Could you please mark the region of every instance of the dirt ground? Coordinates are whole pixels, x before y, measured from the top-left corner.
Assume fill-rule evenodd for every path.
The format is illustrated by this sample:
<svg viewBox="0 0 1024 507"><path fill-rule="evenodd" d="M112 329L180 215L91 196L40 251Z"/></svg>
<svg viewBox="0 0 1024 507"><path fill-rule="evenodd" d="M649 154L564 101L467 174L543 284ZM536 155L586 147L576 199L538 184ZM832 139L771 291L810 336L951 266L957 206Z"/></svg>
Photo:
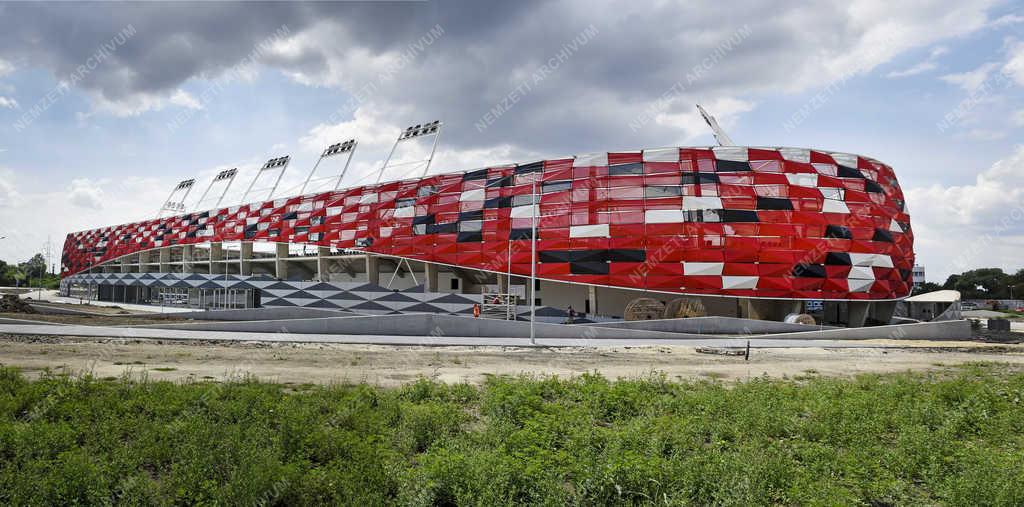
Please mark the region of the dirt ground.
<svg viewBox="0 0 1024 507"><path fill-rule="evenodd" d="M170 320L184 320L171 316L163 316L159 314L149 315L121 315L112 313L100 315L57 315L12 313L0 312L0 318L18 319L63 324L75 324L95 326L123 326L164 323Z"/></svg>
<svg viewBox="0 0 1024 507"><path fill-rule="evenodd" d="M88 372L101 379L128 374L163 380L223 380L249 374L264 380L292 384L366 383L393 387L423 377L448 382L480 383L489 375L501 374L574 375L596 371L611 378L644 376L652 372L663 372L671 379L707 379L740 380L758 376L795 377L811 375L848 376L861 373L938 369L967 362L986 361L1004 362L1024 369L1024 346L955 342L936 347L936 342L901 342L902 348L828 348L753 349L749 362L740 357L698 353L693 347L657 346L604 348L436 347L408 347L330 344L290 344L201 342L187 343L152 340L136 340L0 335L0 364L18 367L32 376L48 370L76 374Z"/></svg>

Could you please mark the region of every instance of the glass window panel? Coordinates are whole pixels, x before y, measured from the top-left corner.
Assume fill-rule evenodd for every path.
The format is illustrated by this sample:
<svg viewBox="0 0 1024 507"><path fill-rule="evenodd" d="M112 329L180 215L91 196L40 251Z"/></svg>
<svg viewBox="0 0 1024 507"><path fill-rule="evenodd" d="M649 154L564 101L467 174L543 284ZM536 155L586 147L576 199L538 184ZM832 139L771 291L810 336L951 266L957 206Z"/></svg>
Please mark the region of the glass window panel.
<svg viewBox="0 0 1024 507"><path fill-rule="evenodd" d="M673 197L682 195L682 186L647 186L644 190L645 197L650 198Z"/></svg>
<svg viewBox="0 0 1024 507"><path fill-rule="evenodd" d="M541 192L545 194L550 193L563 191L570 190L572 186L572 182L568 180L561 181L543 182Z"/></svg>
<svg viewBox="0 0 1024 507"><path fill-rule="evenodd" d="M459 222L459 232L478 232L482 231L482 221L469 221L465 222Z"/></svg>
<svg viewBox="0 0 1024 507"><path fill-rule="evenodd" d="M637 175L643 174L643 163L628 163L626 164L622 164L610 165L608 169L610 176Z"/></svg>

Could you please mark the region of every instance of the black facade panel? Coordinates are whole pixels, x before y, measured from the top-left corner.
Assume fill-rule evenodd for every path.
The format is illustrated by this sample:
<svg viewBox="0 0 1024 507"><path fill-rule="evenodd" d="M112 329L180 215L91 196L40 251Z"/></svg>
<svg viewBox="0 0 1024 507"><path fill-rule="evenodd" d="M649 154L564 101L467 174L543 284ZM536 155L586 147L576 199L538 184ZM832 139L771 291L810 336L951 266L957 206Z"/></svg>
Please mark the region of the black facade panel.
<svg viewBox="0 0 1024 507"><path fill-rule="evenodd" d="M417 216L413 218L413 225L434 224L435 220L435 214L429 214L424 216Z"/></svg>
<svg viewBox="0 0 1024 507"><path fill-rule="evenodd" d="M762 197L758 196L757 199L757 209L772 210L793 210L794 208L792 202L789 198Z"/></svg>
<svg viewBox="0 0 1024 507"><path fill-rule="evenodd" d="M894 240L892 235L889 231L882 229L876 228L872 240L874 241L887 242L892 243Z"/></svg>
<svg viewBox="0 0 1024 507"><path fill-rule="evenodd" d="M794 267L792 274L796 277L815 278L826 278L826 271L824 265L816 264L799 264Z"/></svg>
<svg viewBox="0 0 1024 507"><path fill-rule="evenodd" d="M824 236L825 238L848 239L852 239L852 233L850 229L844 226L834 225L827 225Z"/></svg>
<svg viewBox="0 0 1024 507"><path fill-rule="evenodd" d="M543 170L543 162L540 161L532 163L519 165L515 168L515 174L526 174L541 171Z"/></svg>
<svg viewBox="0 0 1024 507"><path fill-rule="evenodd" d="M609 274L609 264L602 262L570 262L570 274L587 275L605 275Z"/></svg>
<svg viewBox="0 0 1024 507"><path fill-rule="evenodd" d="M458 233L458 222L450 222L452 223L438 224L427 224L426 231L427 234L445 233Z"/></svg>
<svg viewBox="0 0 1024 507"><path fill-rule="evenodd" d="M865 179L864 175L858 169L842 165L838 165L837 176L847 178L852 178Z"/></svg>
<svg viewBox="0 0 1024 507"><path fill-rule="evenodd" d="M528 228L521 228L517 229L511 229L509 237L510 240L528 240L532 239L532 229Z"/></svg>
<svg viewBox="0 0 1024 507"><path fill-rule="evenodd" d="M752 171L748 162L741 161L723 160L720 159L716 161L716 172L743 172Z"/></svg>
<svg viewBox="0 0 1024 507"><path fill-rule="evenodd" d="M843 252L829 252L826 256L826 265L852 265L852 262L849 253Z"/></svg>
<svg viewBox="0 0 1024 507"><path fill-rule="evenodd" d="M645 262L646 258L646 253L644 250L636 249L610 249L608 252L608 260L614 262Z"/></svg>
<svg viewBox="0 0 1024 507"><path fill-rule="evenodd" d="M750 210L724 209L720 211L721 222L760 222L756 211Z"/></svg>
<svg viewBox="0 0 1024 507"><path fill-rule="evenodd" d="M475 210L471 211L463 212L459 213L459 222L464 221L483 220L483 210Z"/></svg>

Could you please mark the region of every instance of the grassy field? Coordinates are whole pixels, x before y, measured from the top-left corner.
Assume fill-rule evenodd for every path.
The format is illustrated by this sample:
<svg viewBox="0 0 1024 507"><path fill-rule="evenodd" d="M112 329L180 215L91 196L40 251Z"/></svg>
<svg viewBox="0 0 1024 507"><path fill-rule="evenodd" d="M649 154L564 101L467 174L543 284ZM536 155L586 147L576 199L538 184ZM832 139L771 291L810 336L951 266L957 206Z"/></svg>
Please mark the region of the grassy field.
<svg viewBox="0 0 1024 507"><path fill-rule="evenodd" d="M289 386L248 381L180 384L140 380L52 377L30 382L13 369L0 369L0 505L110 504L349 505L641 504L700 505L800 504L885 505L895 504L1024 505L1024 489L1020 485L1024 462L1024 374L999 365L974 365L938 373L860 376L853 380L820 378L813 372L792 380L753 380L736 384L671 382L659 377L614 381L592 375L569 379L494 378L481 387L439 384L424 380L392 390L358 386Z"/></svg>

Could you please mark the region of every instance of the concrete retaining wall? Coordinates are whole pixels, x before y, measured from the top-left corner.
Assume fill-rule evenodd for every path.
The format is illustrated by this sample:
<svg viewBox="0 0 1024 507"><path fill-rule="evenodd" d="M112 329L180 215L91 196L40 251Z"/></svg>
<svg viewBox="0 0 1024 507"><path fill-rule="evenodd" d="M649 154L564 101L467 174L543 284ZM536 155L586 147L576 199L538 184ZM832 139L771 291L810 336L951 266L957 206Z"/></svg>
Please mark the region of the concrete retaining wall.
<svg viewBox="0 0 1024 507"><path fill-rule="evenodd" d="M221 322L202 322L155 324L135 327L203 331L218 331L266 333L425 336L445 336L495 338L528 337L529 323L433 314L408 314L406 315L336 317L306 319ZM736 337L749 338L803 340L855 340L878 339L905 340L964 340L972 338L968 321L944 321L923 323L855 328L826 328L812 331L759 334L731 335ZM537 338L588 339L708 339L724 336L718 335L621 328L605 325L567 325L536 323ZM721 323L722 330L736 323Z"/></svg>
<svg viewBox="0 0 1024 507"><path fill-rule="evenodd" d="M304 319L359 315L354 313L340 310L320 309L296 307L276 307L272 308L263 308L205 311L183 312L173 314L173 317L207 321L241 321L264 320L281 320Z"/></svg>
<svg viewBox="0 0 1024 507"><path fill-rule="evenodd" d="M761 335L765 338L790 339L835 340L857 340L878 339L901 340L936 340L940 341L961 340L972 340L970 325L966 320L953 321L929 322L856 328L839 328L814 331Z"/></svg>
<svg viewBox="0 0 1024 507"><path fill-rule="evenodd" d="M716 334L742 335L799 332L821 329L838 329L831 326L813 326L773 321L728 317L709 316L704 317L634 321L625 321L606 323L586 324L590 326L623 329L645 330L678 333Z"/></svg>
<svg viewBox="0 0 1024 507"><path fill-rule="evenodd" d="M384 335L407 336L519 337L529 337L529 323L522 322L433 314L408 314L404 315L339 317L293 320L272 320L237 322L205 322L154 324L139 327L168 329L265 333ZM597 327L538 323L534 325L537 338L594 339L624 339L635 338L658 339L702 338L702 336L641 330L621 329L608 329Z"/></svg>

